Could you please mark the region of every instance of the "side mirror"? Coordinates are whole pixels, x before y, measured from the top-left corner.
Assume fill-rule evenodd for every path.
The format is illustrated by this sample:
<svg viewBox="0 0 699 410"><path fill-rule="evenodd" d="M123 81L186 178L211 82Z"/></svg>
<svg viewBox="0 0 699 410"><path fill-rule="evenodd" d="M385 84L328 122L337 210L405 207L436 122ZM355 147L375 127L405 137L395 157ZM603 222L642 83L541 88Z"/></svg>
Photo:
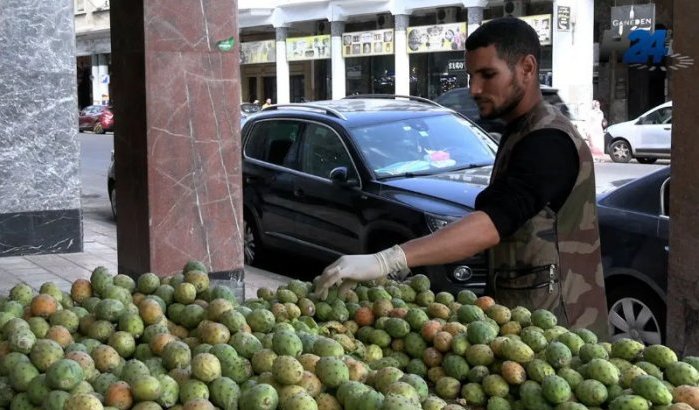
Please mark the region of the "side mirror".
<svg viewBox="0 0 699 410"><path fill-rule="evenodd" d="M345 186L351 186L356 185L357 180L353 179L349 179L348 175L348 171L347 167L341 166L342 167L337 167L331 170L329 176L331 181L334 183Z"/></svg>

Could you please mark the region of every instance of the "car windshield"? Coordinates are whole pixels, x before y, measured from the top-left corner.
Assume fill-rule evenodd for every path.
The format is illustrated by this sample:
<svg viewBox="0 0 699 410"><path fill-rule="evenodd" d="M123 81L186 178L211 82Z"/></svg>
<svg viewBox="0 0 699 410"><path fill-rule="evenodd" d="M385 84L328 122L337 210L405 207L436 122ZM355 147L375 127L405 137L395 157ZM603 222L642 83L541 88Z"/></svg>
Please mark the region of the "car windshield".
<svg viewBox="0 0 699 410"><path fill-rule="evenodd" d="M493 163L496 146L490 137L466 120L452 114L410 118L392 122L376 124L351 129L351 133L368 166L375 174L377 178L408 175L430 175L449 170L469 168L476 166L489 165Z"/></svg>

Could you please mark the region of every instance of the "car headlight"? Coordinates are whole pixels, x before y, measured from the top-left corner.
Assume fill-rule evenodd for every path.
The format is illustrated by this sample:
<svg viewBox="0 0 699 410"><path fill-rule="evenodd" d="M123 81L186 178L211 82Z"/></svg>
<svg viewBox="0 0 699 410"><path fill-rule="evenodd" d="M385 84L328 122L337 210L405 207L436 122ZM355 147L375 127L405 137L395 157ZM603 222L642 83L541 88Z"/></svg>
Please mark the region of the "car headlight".
<svg viewBox="0 0 699 410"><path fill-rule="evenodd" d="M428 228L429 228L430 232L434 232L442 228L448 224L455 221L461 219L458 217L441 215L437 215L425 213Z"/></svg>

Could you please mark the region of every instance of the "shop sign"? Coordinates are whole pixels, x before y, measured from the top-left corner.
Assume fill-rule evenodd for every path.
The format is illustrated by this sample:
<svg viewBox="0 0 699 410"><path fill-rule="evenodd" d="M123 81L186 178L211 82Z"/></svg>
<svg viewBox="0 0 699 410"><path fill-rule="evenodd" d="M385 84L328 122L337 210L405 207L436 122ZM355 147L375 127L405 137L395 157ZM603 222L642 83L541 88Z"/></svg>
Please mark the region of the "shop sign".
<svg viewBox="0 0 699 410"><path fill-rule="evenodd" d="M552 16L551 14L547 14L543 15L539 15L527 16L518 17L528 23L535 30L538 35L539 39L541 45L548 45L552 44L551 28Z"/></svg>
<svg viewBox="0 0 699 410"><path fill-rule="evenodd" d="M655 3L643 4L625 6L611 7L611 30L614 39L627 38L628 33L634 30L652 30L654 27L655 11Z"/></svg>
<svg viewBox="0 0 699 410"><path fill-rule="evenodd" d="M241 49L240 53L241 59L241 64L247 64L270 63L276 62L276 47L275 40L268 40L264 41L245 42L241 43Z"/></svg>
<svg viewBox="0 0 699 410"><path fill-rule="evenodd" d="M461 51L465 50L465 43L467 35L467 29L465 21L460 23L453 23L423 26L407 27L408 53L436 52L449 51Z"/></svg>
<svg viewBox="0 0 699 410"><path fill-rule="evenodd" d="M355 57L377 55L384 55L393 54L393 36L394 32L393 29L385 29L383 30L377 30L361 32L351 32L343 33L342 38L342 51L343 57Z"/></svg>
<svg viewBox="0 0 699 410"><path fill-rule="evenodd" d="M535 30L538 35L539 39L541 45L552 45L552 36L551 34L552 28L551 24L552 20L552 14L545 14L543 15L522 16L518 17L518 18L524 21L528 24ZM484 20L483 23L484 24L491 20Z"/></svg>
<svg viewBox="0 0 699 410"><path fill-rule="evenodd" d="M465 63L464 59L451 59L453 60L448 60L447 65L447 70L449 73L456 72L460 72L465 70Z"/></svg>
<svg viewBox="0 0 699 410"><path fill-rule="evenodd" d="M327 59L331 58L331 35L317 35L313 36L291 38L287 38L286 43L286 52L288 61Z"/></svg>
<svg viewBox="0 0 699 410"><path fill-rule="evenodd" d="M566 32L571 30L571 6L562 6L558 5L557 8L557 23L556 25L557 31L562 31Z"/></svg>

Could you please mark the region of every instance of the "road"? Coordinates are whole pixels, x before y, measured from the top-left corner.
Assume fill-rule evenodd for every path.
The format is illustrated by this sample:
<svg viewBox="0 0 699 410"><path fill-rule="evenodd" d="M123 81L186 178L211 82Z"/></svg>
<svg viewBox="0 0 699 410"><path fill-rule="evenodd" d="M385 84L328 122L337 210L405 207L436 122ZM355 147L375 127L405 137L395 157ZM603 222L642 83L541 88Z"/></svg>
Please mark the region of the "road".
<svg viewBox="0 0 699 410"><path fill-rule="evenodd" d="M107 174L113 143L113 134L98 135L90 133L80 133L78 137L80 142L81 150L81 159L80 173L82 188L82 201L84 218L96 218L103 221L113 221L116 232L116 224L112 217L107 190ZM645 175L655 170L668 165L670 161L659 161L651 166L633 162L626 164L607 162L596 163L595 168L598 193L610 190L638 177ZM275 257L269 258L269 262L260 267L266 270L287 276L311 279L321 271L324 264L316 261L304 259L282 252Z"/></svg>

